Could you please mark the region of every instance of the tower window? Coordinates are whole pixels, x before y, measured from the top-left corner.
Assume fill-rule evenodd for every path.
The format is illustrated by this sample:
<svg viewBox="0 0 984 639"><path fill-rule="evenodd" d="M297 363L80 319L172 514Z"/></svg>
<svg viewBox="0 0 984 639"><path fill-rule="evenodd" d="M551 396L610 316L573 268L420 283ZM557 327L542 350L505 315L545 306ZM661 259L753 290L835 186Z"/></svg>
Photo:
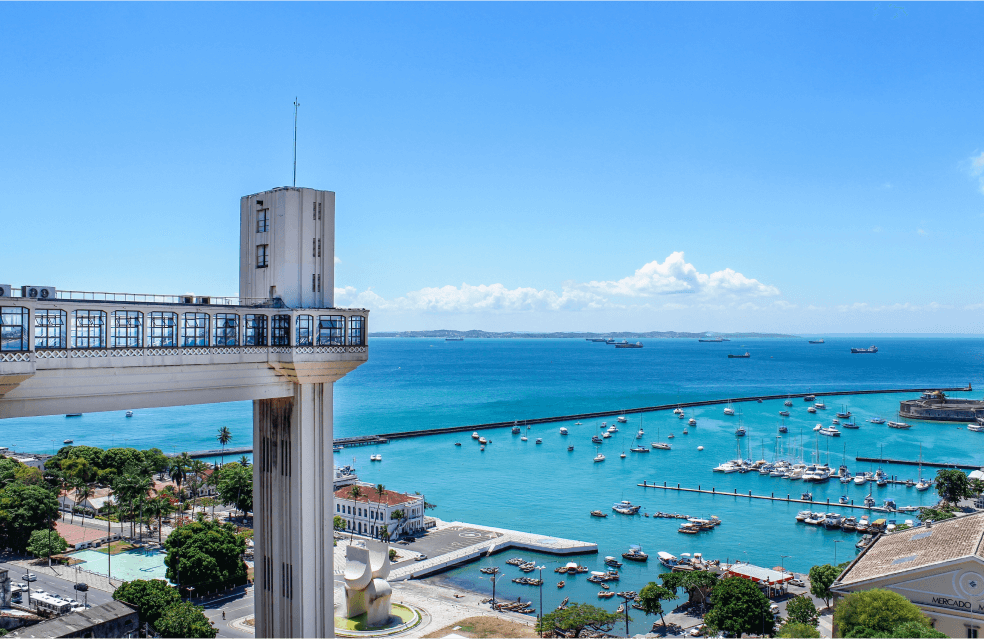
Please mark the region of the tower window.
<svg viewBox="0 0 984 639"><path fill-rule="evenodd" d="M268 265L268 244L262 244L256 246L256 268L266 268Z"/></svg>
<svg viewBox="0 0 984 639"><path fill-rule="evenodd" d="M268 231L269 224L269 220L268 209L262 209L257 212L257 233L262 233Z"/></svg>

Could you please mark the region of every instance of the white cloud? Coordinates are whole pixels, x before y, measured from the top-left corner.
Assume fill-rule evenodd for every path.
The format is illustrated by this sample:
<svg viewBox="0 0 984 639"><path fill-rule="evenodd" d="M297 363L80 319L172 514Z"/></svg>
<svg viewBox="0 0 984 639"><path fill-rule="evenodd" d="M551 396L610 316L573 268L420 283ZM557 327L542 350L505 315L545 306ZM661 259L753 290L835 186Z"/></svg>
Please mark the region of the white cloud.
<svg viewBox="0 0 984 639"><path fill-rule="evenodd" d="M338 256L334 256L334 264L338 264L342 261Z"/></svg>
<svg viewBox="0 0 984 639"><path fill-rule="evenodd" d="M979 188L982 193L984 193L984 151L980 155L970 158L970 174L978 179Z"/></svg>
<svg viewBox="0 0 984 639"><path fill-rule="evenodd" d="M695 294L707 297L715 297L723 295L742 296L776 296L780 294L777 288L747 277L729 268L709 274L700 273L693 265L685 261L683 252L674 252L661 264L657 261L650 262L639 269L632 275L616 281L594 281L581 285L585 289L596 291L603 294L633 297L673 294Z"/></svg>
<svg viewBox="0 0 984 639"><path fill-rule="evenodd" d="M625 297L637 298L680 293L694 294L702 308L724 309L750 297L778 296L779 290L729 269L709 274L700 273L693 265L685 262L682 251L671 254L661 265L657 260L645 265L630 276L614 282L597 281L581 284L570 281L564 283L559 292L528 287L508 288L501 284L426 287L392 299L386 299L369 289L359 292L352 286L335 289L335 300L338 305L393 311L435 313L492 313L566 311L608 309L645 308L646 304L626 305L610 298ZM662 310L682 310L690 306L680 303L662 304ZM745 305L746 309L759 307Z"/></svg>

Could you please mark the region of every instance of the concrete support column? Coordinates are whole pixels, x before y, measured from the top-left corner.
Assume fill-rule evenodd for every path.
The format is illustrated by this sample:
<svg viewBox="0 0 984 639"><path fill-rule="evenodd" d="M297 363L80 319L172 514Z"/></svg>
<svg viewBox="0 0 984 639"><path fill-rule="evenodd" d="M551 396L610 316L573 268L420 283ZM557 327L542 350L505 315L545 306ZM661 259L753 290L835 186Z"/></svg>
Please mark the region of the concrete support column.
<svg viewBox="0 0 984 639"><path fill-rule="evenodd" d="M333 568L333 534L332 383L317 384L294 384L294 397L254 401L254 494L255 628L257 637L329 637L334 635Z"/></svg>

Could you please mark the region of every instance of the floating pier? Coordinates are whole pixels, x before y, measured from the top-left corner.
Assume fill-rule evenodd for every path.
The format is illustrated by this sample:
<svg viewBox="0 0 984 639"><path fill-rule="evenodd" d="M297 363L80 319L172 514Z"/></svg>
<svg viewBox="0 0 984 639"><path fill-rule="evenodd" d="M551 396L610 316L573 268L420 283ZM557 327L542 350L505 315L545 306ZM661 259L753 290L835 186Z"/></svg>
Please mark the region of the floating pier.
<svg viewBox="0 0 984 639"><path fill-rule="evenodd" d="M864 510L884 512L915 512L919 507L908 506L892 511L888 510L881 506L870 507L854 504L852 499L850 504L842 504L836 501L832 503L829 499L823 501L796 499L789 494L785 497L777 496L773 493L769 496L761 495L753 495L751 491L739 493L735 488L733 492L717 491L713 486L710 490L704 489L700 485L696 488L683 488L678 483L676 487L667 485L667 481L661 485L654 483L649 483L645 481L636 486L647 488L655 488L674 491L706 494L764 500L815 505L825 505L830 507L859 509Z"/></svg>
<svg viewBox="0 0 984 639"><path fill-rule="evenodd" d="M883 464L895 464L916 466L921 465L929 467L940 468L971 470L977 470L981 469L981 465L966 465L951 463L936 463L924 461L899 460L895 459L881 458L855 457L857 462L861 462Z"/></svg>

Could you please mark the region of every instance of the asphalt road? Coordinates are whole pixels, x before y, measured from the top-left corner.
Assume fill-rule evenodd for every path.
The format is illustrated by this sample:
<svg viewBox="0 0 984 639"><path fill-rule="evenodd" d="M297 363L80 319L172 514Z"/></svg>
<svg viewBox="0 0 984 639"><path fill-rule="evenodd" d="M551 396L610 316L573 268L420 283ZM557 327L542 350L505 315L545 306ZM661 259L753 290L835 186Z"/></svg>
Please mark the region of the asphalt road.
<svg viewBox="0 0 984 639"><path fill-rule="evenodd" d="M231 622L246 616L253 614L254 602L253 590L251 586L244 593L241 589L235 593L208 603L204 605L205 613L208 618L218 630L218 637L252 638L255 634L245 632L231 626ZM225 612L225 621L221 616Z"/></svg>
<svg viewBox="0 0 984 639"><path fill-rule="evenodd" d="M92 588L85 592L77 592L74 588L74 573L68 568L64 568L65 579L50 576L42 574L37 574L37 580L33 582L28 582L22 577L28 570L12 563L0 561L0 569L8 569L8 575L13 583L27 582L32 592L38 589L67 598L85 602L92 606L111 602L113 600L111 594ZM27 593L23 593L21 605L27 606L28 600Z"/></svg>

